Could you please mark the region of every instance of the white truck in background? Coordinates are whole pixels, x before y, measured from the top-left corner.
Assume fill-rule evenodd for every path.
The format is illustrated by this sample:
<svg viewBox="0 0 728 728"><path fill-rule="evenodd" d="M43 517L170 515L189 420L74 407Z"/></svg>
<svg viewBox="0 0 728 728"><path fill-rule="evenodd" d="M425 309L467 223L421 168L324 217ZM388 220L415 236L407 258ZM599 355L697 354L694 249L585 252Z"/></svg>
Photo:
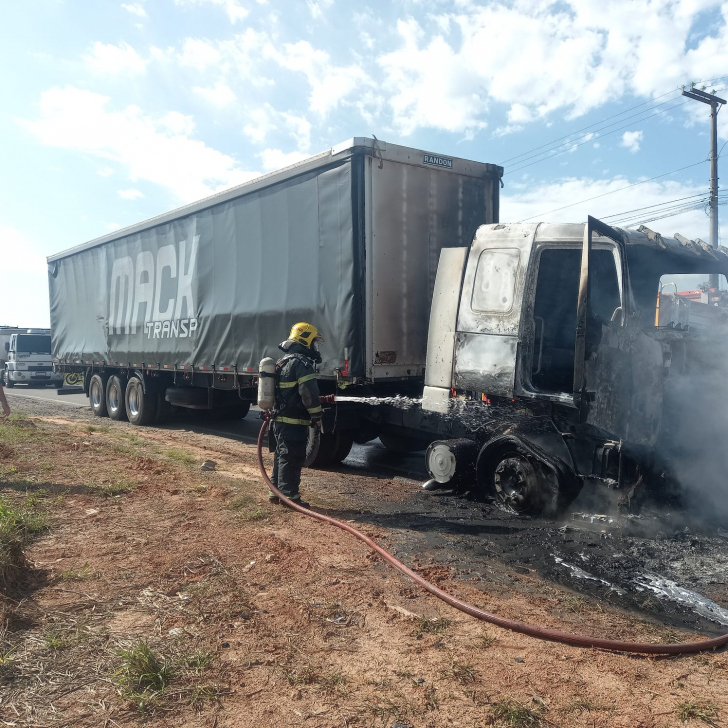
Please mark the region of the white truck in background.
<svg viewBox="0 0 728 728"><path fill-rule="evenodd" d="M54 364L51 352L51 337L49 329L8 327L0 327L0 364L2 368L2 381L5 387L11 388L18 384L33 386L52 386L60 389L64 382L64 373L54 370Z"/></svg>

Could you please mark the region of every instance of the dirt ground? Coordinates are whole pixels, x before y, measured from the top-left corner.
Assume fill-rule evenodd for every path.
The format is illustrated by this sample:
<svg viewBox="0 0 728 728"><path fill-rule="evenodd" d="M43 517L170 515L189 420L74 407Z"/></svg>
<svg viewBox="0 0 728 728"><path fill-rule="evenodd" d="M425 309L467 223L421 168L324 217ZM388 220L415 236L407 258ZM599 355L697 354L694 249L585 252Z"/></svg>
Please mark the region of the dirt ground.
<svg viewBox="0 0 728 728"><path fill-rule="evenodd" d="M148 428L92 419L86 412L12 399L10 404L28 413L0 426L0 494L10 503L31 502L47 514L48 528L27 549L28 567L19 586L9 591L2 602L4 627L0 637L0 721L11 726L151 726L226 728L269 726L438 728L442 726L532 726L648 728L726 724L728 713L728 655L724 652L678 658L637 657L542 642L477 622L426 594L345 533L268 502L257 472L254 447L212 435ZM399 503L417 491L417 484L361 474L306 471L302 489L315 508L351 520L441 587L494 613L541 625L583 633L650 642L695 640L695 634L574 592L528 568L516 568L494 556L486 573L472 578L433 551L400 549L404 528L371 523L365 503ZM165 681L158 689L131 689L127 680L131 654L142 645L149 648ZM201 471L202 461L215 460L215 471Z"/></svg>

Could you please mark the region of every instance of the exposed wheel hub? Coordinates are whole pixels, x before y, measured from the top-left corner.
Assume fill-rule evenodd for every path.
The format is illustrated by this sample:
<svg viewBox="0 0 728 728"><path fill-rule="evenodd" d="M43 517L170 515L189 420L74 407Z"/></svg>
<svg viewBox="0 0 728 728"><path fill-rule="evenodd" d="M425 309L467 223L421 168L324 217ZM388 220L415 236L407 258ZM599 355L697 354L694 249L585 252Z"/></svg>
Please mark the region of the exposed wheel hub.
<svg viewBox="0 0 728 728"><path fill-rule="evenodd" d="M534 497L538 490L538 476L532 463L522 456L515 454L503 458L495 468L493 481L496 493L499 499L505 504L520 512L527 511L532 504Z"/></svg>

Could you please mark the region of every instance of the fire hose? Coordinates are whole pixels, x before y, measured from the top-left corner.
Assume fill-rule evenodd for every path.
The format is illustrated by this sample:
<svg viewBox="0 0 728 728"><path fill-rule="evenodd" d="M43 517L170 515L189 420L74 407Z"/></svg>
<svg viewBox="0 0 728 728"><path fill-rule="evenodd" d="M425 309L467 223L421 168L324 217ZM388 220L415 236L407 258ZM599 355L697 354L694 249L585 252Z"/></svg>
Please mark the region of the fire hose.
<svg viewBox="0 0 728 728"><path fill-rule="evenodd" d="M304 507L286 497L271 481L266 471L263 459L263 444L270 421L270 416L266 414L258 437L257 450L259 467L264 480L270 490L278 496L281 502L290 508L314 519L337 527L349 533L367 545L383 559L427 591L453 607L475 618L508 630L543 640L562 643L580 647L597 648L619 652L670 655L697 653L719 648L728 644L728 634L698 642L693 642L674 644L655 644L624 641L580 635L532 625L491 614L455 597L428 581L408 567L366 535L350 525Z"/></svg>

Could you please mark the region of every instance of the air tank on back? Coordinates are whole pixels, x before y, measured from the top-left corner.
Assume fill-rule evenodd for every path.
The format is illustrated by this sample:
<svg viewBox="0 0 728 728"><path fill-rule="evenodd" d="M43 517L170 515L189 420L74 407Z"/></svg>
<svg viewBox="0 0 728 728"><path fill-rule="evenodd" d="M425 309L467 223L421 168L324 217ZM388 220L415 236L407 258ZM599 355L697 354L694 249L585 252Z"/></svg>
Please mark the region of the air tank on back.
<svg viewBox="0 0 728 728"><path fill-rule="evenodd" d="M275 388L276 366L275 360L270 357L266 357L261 360L259 365L258 394L258 405L262 410L267 411L273 409L275 405Z"/></svg>

